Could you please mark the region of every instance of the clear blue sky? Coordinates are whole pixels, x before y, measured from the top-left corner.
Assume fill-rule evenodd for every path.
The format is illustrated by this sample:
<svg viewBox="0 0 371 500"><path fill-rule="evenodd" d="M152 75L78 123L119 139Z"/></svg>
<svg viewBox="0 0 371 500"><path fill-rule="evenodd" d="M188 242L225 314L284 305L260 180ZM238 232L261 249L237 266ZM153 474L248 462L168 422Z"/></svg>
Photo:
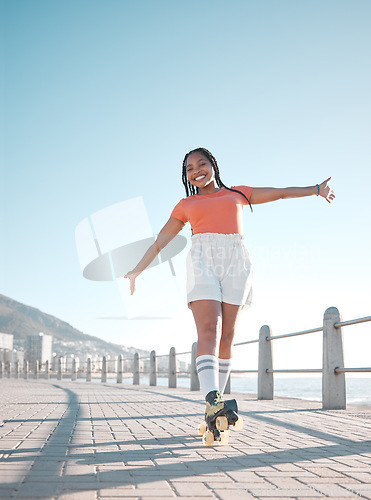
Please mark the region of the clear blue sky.
<svg viewBox="0 0 371 500"><path fill-rule="evenodd" d="M196 339L191 316L186 307L172 320L152 322L96 319L107 315L125 315L116 284L86 281L81 275L74 238L75 227L85 217L112 204L142 195L155 233L165 223L174 205L185 195L181 179L181 162L186 151L201 145L211 150L218 160L224 184L262 186L313 185L331 175L337 198L331 206L318 197L283 201L256 207L252 216L246 209L245 227L255 271L255 297L252 309L244 314L237 340L257 338L259 326L268 322L277 334L320 325L325 307L336 305L347 319L371 314L370 158L371 74L369 53L371 46L371 4L368 0L192 1L63 0L15 0L1 2L5 48L3 56L4 127L1 185L1 293L63 319L87 333L128 345L166 350L172 345L185 349ZM371 329L362 327L345 333L349 365L370 365ZM320 365L320 343L303 339L277 348L276 366L308 362L299 355L311 350ZM185 251L175 260L181 284Z"/></svg>

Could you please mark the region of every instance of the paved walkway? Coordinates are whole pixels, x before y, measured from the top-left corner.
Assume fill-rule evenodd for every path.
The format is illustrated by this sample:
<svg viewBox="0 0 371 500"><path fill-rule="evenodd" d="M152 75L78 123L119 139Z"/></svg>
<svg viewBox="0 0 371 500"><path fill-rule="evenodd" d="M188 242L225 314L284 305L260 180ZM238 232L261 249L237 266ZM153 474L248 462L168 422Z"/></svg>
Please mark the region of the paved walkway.
<svg viewBox="0 0 371 500"><path fill-rule="evenodd" d="M94 499L117 498L146 499L165 499L174 497L223 500L289 498L371 498L371 408L352 407L343 411L321 411L320 403L278 398L272 402L262 402L246 395L238 395L241 413L244 417L245 426L242 432L232 431L229 446L204 447L195 430L204 410L201 394L182 389L153 388L113 384L1 379L0 384L0 433L0 498Z"/></svg>

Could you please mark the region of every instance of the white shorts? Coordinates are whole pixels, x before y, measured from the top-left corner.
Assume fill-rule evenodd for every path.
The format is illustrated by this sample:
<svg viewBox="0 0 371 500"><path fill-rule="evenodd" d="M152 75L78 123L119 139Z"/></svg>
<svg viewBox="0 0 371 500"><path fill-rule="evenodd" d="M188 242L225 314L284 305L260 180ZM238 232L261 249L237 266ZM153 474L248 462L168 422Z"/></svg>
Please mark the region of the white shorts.
<svg viewBox="0 0 371 500"><path fill-rule="evenodd" d="M192 236L192 246L187 256L187 301L189 306L190 302L198 300L214 300L240 306L250 305L252 300L252 267L248 251L245 245L244 235L236 234L201 233Z"/></svg>

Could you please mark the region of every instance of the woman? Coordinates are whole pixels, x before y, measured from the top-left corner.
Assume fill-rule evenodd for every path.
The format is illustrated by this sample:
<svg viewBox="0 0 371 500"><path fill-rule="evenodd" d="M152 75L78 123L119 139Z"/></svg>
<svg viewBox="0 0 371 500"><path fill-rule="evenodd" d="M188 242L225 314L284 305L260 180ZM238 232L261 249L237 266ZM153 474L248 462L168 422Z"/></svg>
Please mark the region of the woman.
<svg viewBox="0 0 371 500"><path fill-rule="evenodd" d="M182 178L187 197L181 200L173 210L169 219L160 232L156 241L149 249L135 268L124 277L130 280L131 295L135 290L135 280L160 252L182 229L186 222L190 222L192 230L192 247L187 258L187 300L194 317L198 335L196 365L201 388L206 400L206 409L205 418L207 423L218 414L222 413L225 404L222 397L231 368L232 346L238 318L243 306L251 304L251 264L244 241L242 211L244 205L260 204L286 198L295 198L315 195L323 197L330 203L336 196L328 184L331 178L313 186L280 188L254 188L247 186L236 186L230 189L221 182L217 161L206 148L198 148L186 154L183 163Z"/></svg>

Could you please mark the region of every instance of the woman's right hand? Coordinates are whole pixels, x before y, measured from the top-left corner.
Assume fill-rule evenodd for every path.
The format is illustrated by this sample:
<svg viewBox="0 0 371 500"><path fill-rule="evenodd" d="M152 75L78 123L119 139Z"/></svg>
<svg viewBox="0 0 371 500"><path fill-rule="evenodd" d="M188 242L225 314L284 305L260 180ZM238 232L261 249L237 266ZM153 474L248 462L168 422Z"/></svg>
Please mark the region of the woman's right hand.
<svg viewBox="0 0 371 500"><path fill-rule="evenodd" d="M135 291L135 281L137 277L140 273L138 272L130 271L123 277L130 280L130 289L131 295L133 295Z"/></svg>
<svg viewBox="0 0 371 500"><path fill-rule="evenodd" d="M130 280L130 287L131 295L133 295L135 291L135 281L138 275L146 269L153 261L164 247L178 234L185 224L176 218L170 217L168 221L161 230L154 244L151 245L143 257L132 271L130 271L123 277ZM135 271L135 269L139 269L141 271Z"/></svg>

